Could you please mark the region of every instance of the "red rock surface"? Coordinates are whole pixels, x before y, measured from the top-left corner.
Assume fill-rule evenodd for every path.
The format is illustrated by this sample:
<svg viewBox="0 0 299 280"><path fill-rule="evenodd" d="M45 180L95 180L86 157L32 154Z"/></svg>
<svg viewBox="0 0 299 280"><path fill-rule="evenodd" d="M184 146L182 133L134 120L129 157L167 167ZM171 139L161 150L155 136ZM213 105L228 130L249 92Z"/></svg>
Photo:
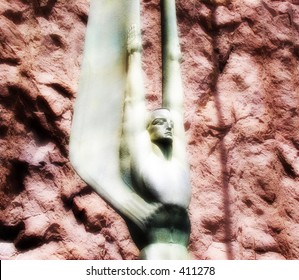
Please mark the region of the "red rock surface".
<svg viewBox="0 0 299 280"><path fill-rule="evenodd" d="M177 8L183 58L182 69L185 87L185 114L191 170L193 193L190 211L192 226L190 250L195 259L299 259L299 74L299 1L268 1L264 0L214 1L177 0ZM76 94L89 1L44 0L36 1L18 0L12 1L2 0L0 4L0 171L0 259L137 259L138 251L132 242L122 219L75 174L68 160L68 145L73 105ZM161 101L161 72L159 0L143 0L144 67L146 74L146 86L151 109Z"/></svg>

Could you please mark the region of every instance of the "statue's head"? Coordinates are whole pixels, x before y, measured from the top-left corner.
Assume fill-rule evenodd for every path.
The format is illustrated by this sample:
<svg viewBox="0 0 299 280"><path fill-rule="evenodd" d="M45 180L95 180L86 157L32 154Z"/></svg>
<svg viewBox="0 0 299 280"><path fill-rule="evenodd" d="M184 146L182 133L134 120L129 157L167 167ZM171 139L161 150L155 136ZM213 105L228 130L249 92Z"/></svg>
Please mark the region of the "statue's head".
<svg viewBox="0 0 299 280"><path fill-rule="evenodd" d="M151 141L155 143L172 143L173 137L173 129L174 125L172 120L170 111L166 108L161 108L153 111L150 116L147 127L147 130L150 136Z"/></svg>

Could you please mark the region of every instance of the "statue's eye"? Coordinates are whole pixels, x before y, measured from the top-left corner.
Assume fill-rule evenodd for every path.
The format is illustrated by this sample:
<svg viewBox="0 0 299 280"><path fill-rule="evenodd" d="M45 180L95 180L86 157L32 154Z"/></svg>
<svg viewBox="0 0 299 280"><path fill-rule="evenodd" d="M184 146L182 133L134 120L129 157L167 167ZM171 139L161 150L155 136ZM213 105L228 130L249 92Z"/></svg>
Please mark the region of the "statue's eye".
<svg viewBox="0 0 299 280"><path fill-rule="evenodd" d="M152 125L163 125L165 121L164 119L158 118L160 119L155 119L152 123Z"/></svg>

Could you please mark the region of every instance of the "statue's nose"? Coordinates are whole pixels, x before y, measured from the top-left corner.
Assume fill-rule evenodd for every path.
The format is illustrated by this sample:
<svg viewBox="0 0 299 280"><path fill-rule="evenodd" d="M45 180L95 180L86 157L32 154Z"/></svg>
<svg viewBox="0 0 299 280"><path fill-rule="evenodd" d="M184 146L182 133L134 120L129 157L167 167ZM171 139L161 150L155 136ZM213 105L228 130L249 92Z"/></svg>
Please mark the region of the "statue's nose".
<svg viewBox="0 0 299 280"><path fill-rule="evenodd" d="M167 122L166 126L167 130L171 131L172 129L172 124L169 122Z"/></svg>

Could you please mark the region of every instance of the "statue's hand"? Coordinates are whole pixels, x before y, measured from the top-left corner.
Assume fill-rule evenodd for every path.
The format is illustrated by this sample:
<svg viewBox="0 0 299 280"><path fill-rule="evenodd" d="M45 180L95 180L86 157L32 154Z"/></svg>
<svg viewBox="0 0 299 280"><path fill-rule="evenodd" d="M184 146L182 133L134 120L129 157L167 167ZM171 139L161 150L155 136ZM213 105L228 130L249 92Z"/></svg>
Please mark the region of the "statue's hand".
<svg viewBox="0 0 299 280"><path fill-rule="evenodd" d="M142 50L142 43L140 30L138 30L136 25L132 25L129 29L128 31L127 46L128 53L131 54L135 52L141 52Z"/></svg>

